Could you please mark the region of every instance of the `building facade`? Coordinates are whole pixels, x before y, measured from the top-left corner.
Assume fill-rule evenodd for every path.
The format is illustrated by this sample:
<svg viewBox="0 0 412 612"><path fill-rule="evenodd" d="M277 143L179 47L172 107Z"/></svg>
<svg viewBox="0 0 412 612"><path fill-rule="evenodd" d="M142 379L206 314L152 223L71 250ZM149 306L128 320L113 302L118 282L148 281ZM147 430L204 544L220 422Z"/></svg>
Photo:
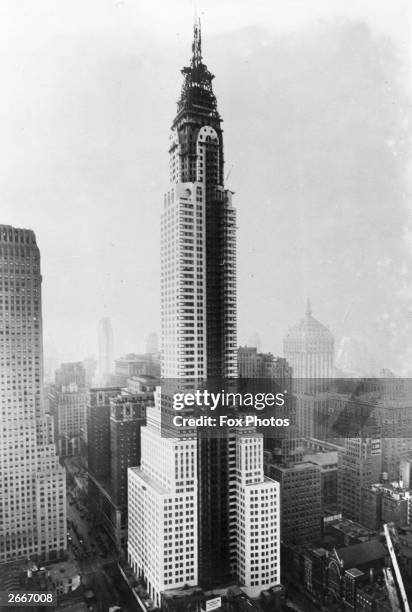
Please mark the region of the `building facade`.
<svg viewBox="0 0 412 612"><path fill-rule="evenodd" d="M361 522L371 529L381 530L383 524L388 523L393 523L395 527L400 528L409 526L412 521L412 491L401 482L387 482L374 484L364 489L362 493Z"/></svg>
<svg viewBox="0 0 412 612"><path fill-rule="evenodd" d="M313 463L301 462L289 466L275 465L268 466L266 472L280 484L281 504L281 532L282 542L298 544L313 543L320 539L321 535L322 517L321 488L321 471L319 466Z"/></svg>
<svg viewBox="0 0 412 612"><path fill-rule="evenodd" d="M296 400L292 393L292 369L285 358L275 356L271 353L264 353L258 352L256 347L250 346L240 346L238 350L238 371L239 377L246 386L247 392L260 392L265 391L273 393L282 392L287 396L287 400L282 410L278 409L277 414L278 418L289 418L291 425L285 429L274 430L270 437L266 431L264 443L265 449L276 455L278 462L285 462L300 461L302 457L302 443L296 424Z"/></svg>
<svg viewBox="0 0 412 612"><path fill-rule="evenodd" d="M197 502L198 498L197 479L197 441L195 435L190 439L176 439L161 436L161 395L159 391L155 394L155 406L147 408L147 426L142 428L141 441L142 456L140 468L131 468L128 473L129 487L128 507L129 521L128 554L129 561L136 574L145 579L148 592L158 607L160 604L160 593L165 590L185 586L195 586L198 582L198 521Z"/></svg>
<svg viewBox="0 0 412 612"><path fill-rule="evenodd" d="M86 426L86 419L87 413L86 408L87 398L85 369L82 363L65 363L55 372L55 383L51 387L49 393L49 403L50 411L53 417L55 441L60 457L81 455L82 433Z"/></svg>
<svg viewBox="0 0 412 612"><path fill-rule="evenodd" d="M146 422L146 404L151 401L153 391L147 393L133 394L125 393L110 400L110 473L112 497L115 504L123 507L127 506L127 467L140 465L141 451L141 428Z"/></svg>
<svg viewBox="0 0 412 612"><path fill-rule="evenodd" d="M103 387L89 389L87 404L87 461L89 474L98 478L106 478L110 472L110 455L108 451L110 447L110 400L117 397L121 392L121 387Z"/></svg>
<svg viewBox="0 0 412 612"><path fill-rule="evenodd" d="M101 524L120 552L125 548L127 533L127 471L129 467L140 465L141 449L141 427L146 423L146 405L153 402L153 387L140 391L137 387L134 393L117 387L92 388L89 393L88 406L87 436L88 478L88 491L89 507L97 522Z"/></svg>
<svg viewBox="0 0 412 612"><path fill-rule="evenodd" d="M337 483L338 461L338 451L329 451L327 452L320 452L304 455L304 461L313 463L319 466L321 473L321 488L322 510L326 510L331 511L337 507Z"/></svg>
<svg viewBox="0 0 412 612"><path fill-rule="evenodd" d="M249 596L256 597L267 587L280 584L280 485L264 475L263 456L263 439L261 434L254 433L247 431L237 431L236 442L236 549L235 563L236 575L239 584L247 586L246 590Z"/></svg>
<svg viewBox="0 0 412 612"><path fill-rule="evenodd" d="M0 391L0 480L1 484L0 505L0 563L28 557L41 561L57 559L66 547L66 529L65 472L58 462L53 439L53 424L44 406L43 373L42 318L40 254L33 231L0 225Z"/></svg>
<svg viewBox="0 0 412 612"><path fill-rule="evenodd" d="M345 439L344 446L344 450L338 451L338 509L342 512L343 516L357 522L361 522L362 508L362 490L367 487L379 481L381 473L381 443L380 432L378 429L375 433L371 430L369 436Z"/></svg>

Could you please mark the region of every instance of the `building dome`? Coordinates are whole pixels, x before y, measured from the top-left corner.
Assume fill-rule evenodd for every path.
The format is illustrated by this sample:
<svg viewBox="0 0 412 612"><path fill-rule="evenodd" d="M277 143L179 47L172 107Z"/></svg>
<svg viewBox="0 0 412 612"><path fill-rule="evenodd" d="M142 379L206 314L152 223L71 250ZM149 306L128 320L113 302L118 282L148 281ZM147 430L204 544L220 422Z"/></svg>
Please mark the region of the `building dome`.
<svg viewBox="0 0 412 612"><path fill-rule="evenodd" d="M319 337L331 339L333 343L333 336L329 329L312 315L312 311L310 302L308 299L305 315L301 321L295 325L291 327L285 339L301 339Z"/></svg>
<svg viewBox="0 0 412 612"><path fill-rule="evenodd" d="M291 328L284 339L284 355L293 369L293 374L295 378L332 378L334 369L334 337L330 330L323 324L313 317L310 301L308 300L304 318L296 325Z"/></svg>

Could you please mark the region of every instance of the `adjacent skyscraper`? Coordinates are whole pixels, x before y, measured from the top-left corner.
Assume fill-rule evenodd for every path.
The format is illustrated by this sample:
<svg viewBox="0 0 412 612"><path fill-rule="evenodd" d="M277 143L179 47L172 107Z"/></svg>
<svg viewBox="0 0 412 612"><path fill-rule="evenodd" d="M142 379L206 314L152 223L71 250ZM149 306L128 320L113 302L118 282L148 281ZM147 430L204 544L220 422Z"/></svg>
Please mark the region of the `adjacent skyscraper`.
<svg viewBox="0 0 412 612"><path fill-rule="evenodd" d="M161 235L161 315L162 345L161 368L164 387L156 393L155 406L147 409L147 426L142 429L142 467L129 470L129 560L136 572L145 577L150 593L158 606L162 590L196 584L211 587L235 578L253 594L279 582L279 484L263 476L263 438L252 430L227 432L220 438L211 438L208 432L198 430L186 431L179 437L170 438L162 435L162 414L170 410L166 389L169 378L180 385L204 384L211 379L234 379L237 375L236 313L236 215L232 203L232 193L224 187L224 164L221 122L212 85L213 77L202 60L200 27L195 25L191 64L183 69L184 82L170 136L170 188L164 198Z"/></svg>
<svg viewBox="0 0 412 612"><path fill-rule="evenodd" d="M65 472L58 462L53 441L53 424L44 407L41 289L40 254L33 231L0 225L0 471L0 562L29 557L41 561L56 558L66 549Z"/></svg>

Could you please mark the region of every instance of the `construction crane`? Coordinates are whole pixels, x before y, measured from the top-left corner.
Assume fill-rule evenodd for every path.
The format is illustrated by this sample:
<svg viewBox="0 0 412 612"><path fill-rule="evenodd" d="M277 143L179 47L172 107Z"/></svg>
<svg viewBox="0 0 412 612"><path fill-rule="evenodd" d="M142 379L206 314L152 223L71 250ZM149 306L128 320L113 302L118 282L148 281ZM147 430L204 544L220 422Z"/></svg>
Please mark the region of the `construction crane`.
<svg viewBox="0 0 412 612"><path fill-rule="evenodd" d="M384 578L393 612L411 612L407 598L401 574L395 552L390 531L394 531L394 527L390 524L384 524L383 526L388 550L390 555L392 566L395 573L396 581L393 576L392 570L389 568L384 568ZM401 606L396 586L396 583L399 591L403 606Z"/></svg>

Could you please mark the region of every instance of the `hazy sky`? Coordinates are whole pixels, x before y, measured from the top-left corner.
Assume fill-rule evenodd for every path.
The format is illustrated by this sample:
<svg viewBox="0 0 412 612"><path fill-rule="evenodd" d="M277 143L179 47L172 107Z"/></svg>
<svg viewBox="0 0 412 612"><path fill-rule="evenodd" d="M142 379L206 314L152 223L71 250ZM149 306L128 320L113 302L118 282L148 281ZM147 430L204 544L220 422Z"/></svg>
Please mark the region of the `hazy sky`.
<svg viewBox="0 0 412 612"><path fill-rule="evenodd" d="M412 234L410 192L410 18L406 2L390 0L209 0L197 3L202 22L205 60L215 77L215 90L224 123L226 168L238 211L239 339L243 344L255 329L261 334L264 350L281 353L281 340L289 326L301 318L307 294L312 298L315 316L331 328L339 345L343 336L366 346L378 364L412 372ZM44 321L46 352L57 351L61 360L80 359L97 351L98 318L111 316L118 353L143 349L146 335L159 327L159 232L162 195L168 188L168 135L181 85L180 69L190 58L194 2L187 0L117 0L22 0L0 1L0 76L3 94L0 99L0 222L35 229L42 255Z"/></svg>

